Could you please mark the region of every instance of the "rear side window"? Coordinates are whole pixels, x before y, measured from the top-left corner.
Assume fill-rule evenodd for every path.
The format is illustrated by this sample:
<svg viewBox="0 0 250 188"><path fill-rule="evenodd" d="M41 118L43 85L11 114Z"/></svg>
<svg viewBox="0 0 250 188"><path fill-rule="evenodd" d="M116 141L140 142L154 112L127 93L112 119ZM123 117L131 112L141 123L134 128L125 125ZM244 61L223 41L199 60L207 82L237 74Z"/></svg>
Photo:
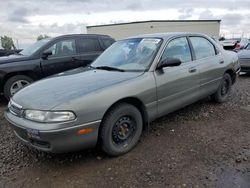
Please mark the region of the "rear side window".
<svg viewBox="0 0 250 188"><path fill-rule="evenodd" d="M103 42L103 46L104 44L105 49L112 45L114 41L110 39L107 39L103 38L102 40Z"/></svg>
<svg viewBox="0 0 250 188"><path fill-rule="evenodd" d="M216 55L215 47L214 46L211 42L206 39L202 37L190 37L191 42L194 49L195 55L196 55L196 59L200 59L213 56Z"/></svg>
<svg viewBox="0 0 250 188"><path fill-rule="evenodd" d="M90 38L85 38L83 39L78 39L77 41L78 49L78 53L83 53L90 52L101 51L101 49L98 39Z"/></svg>

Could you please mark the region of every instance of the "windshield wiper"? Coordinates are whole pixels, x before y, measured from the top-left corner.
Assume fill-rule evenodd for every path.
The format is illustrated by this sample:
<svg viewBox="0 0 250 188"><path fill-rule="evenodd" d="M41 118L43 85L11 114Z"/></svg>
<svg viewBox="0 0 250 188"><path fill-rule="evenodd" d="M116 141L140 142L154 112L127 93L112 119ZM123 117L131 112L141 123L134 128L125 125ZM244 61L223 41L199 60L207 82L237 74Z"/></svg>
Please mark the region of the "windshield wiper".
<svg viewBox="0 0 250 188"><path fill-rule="evenodd" d="M125 70L113 67L107 66L100 66L96 67L92 67L92 68L106 70L111 71L115 71L124 72Z"/></svg>

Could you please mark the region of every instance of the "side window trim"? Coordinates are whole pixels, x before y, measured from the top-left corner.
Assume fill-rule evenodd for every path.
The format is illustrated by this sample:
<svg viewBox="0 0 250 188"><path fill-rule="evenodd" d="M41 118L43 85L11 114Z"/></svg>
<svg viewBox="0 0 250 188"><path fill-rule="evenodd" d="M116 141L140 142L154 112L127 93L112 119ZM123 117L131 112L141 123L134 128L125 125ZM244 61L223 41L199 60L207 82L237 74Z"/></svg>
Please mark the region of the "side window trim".
<svg viewBox="0 0 250 188"><path fill-rule="evenodd" d="M188 42L191 54L192 60L193 61L197 60L196 59L196 57L192 43L188 35L187 37L186 37Z"/></svg>
<svg viewBox="0 0 250 188"><path fill-rule="evenodd" d="M100 46L100 48L103 52L105 50L105 46L103 40L103 38L102 37L98 37L99 44Z"/></svg>

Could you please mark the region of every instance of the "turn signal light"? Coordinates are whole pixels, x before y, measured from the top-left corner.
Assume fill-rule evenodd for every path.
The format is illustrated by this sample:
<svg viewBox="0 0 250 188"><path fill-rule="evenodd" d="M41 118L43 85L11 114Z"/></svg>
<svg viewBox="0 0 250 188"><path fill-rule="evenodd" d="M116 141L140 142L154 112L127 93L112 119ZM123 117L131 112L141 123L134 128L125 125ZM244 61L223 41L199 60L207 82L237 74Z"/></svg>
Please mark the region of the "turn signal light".
<svg viewBox="0 0 250 188"><path fill-rule="evenodd" d="M82 129L77 132L79 135L86 134L92 132L94 130L91 128L84 128L86 129Z"/></svg>

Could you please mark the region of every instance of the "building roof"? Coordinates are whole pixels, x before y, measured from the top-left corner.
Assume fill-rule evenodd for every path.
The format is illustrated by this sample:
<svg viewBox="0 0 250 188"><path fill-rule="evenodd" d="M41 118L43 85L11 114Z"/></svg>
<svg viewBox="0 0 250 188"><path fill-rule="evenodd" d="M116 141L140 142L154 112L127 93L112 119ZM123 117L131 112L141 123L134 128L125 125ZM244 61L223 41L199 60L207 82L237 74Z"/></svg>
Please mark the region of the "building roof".
<svg viewBox="0 0 250 188"><path fill-rule="evenodd" d="M147 21L143 21L129 22L123 23L109 24L99 25L87 26L87 28L99 27L108 26L112 26L123 25L132 24L147 23L165 22L219 22L220 24L221 20L149 20Z"/></svg>

